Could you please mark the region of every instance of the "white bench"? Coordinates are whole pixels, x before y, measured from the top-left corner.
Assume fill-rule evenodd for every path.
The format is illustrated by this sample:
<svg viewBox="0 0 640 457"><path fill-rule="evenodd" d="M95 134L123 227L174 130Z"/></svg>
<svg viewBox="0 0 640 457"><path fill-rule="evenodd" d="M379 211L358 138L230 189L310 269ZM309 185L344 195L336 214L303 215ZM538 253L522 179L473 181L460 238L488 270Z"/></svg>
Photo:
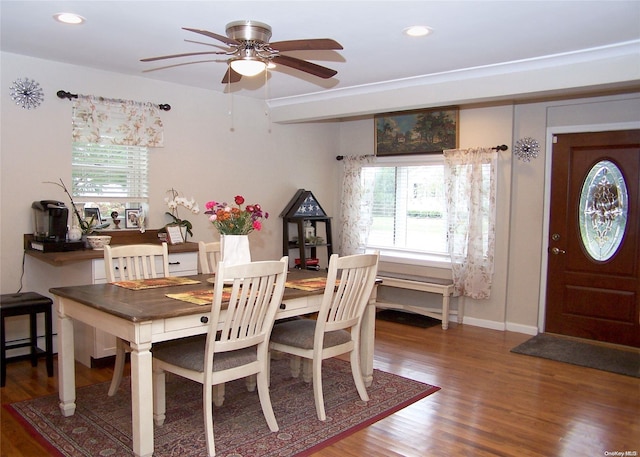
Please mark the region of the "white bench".
<svg viewBox="0 0 640 457"><path fill-rule="evenodd" d="M387 273L380 272L377 277L383 281L380 285L385 286L439 294L443 296L442 310L437 309L411 305L383 301L378 297L376 303L377 307L385 309L393 309L404 310L430 317L441 319L443 329L448 329L450 297L453 293L454 288L452 280L404 275L392 276ZM459 300L458 305L458 310L451 312L457 315L457 322L461 324L463 320L463 300Z"/></svg>

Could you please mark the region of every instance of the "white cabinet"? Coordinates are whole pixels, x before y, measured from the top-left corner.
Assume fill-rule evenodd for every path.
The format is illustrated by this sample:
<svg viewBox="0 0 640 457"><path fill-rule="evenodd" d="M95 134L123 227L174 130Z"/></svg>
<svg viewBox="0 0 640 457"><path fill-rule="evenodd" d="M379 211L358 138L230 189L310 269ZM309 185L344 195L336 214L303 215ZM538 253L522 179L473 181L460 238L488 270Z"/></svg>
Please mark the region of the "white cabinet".
<svg viewBox="0 0 640 457"><path fill-rule="evenodd" d="M74 322L74 338L75 356L76 360L85 365L90 367L92 364L92 359L99 359L115 355L116 338L112 335L96 329L80 322ZM169 272L171 276L187 276L197 274L197 253L193 252L187 253L173 253L169 254ZM93 274L92 283L97 284L106 283L106 275L104 263L104 259L95 259L91 261L92 263L92 272ZM161 269L163 265L159 264L157 268Z"/></svg>
<svg viewBox="0 0 640 457"><path fill-rule="evenodd" d="M51 265L27 255L26 271L29 271L30 282L26 287L49 297L49 289L53 287L106 283L106 275L103 258L88 259L63 265ZM115 337L80 322L74 322L74 339L75 357L77 361L89 367L93 366L92 361L115 355ZM197 274L197 252L169 253L169 270L171 276L188 276ZM56 334L57 320L54 314L54 334ZM56 349L56 344L54 344L54 352Z"/></svg>

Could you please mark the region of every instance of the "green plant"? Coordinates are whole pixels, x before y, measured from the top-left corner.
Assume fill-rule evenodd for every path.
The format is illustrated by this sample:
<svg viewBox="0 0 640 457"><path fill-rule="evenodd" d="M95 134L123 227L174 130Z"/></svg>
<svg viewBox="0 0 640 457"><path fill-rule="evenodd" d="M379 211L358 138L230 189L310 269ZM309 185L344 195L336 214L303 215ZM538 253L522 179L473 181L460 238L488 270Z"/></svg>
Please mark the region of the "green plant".
<svg viewBox="0 0 640 457"><path fill-rule="evenodd" d="M69 199L75 215L78 221L79 227L84 235L90 234L94 231L95 223L95 214L87 221L84 217L82 217L76 206L72 197L62 179L60 177L60 183L54 182L45 182L50 183L62 188L67 195Z"/></svg>
<svg viewBox="0 0 640 457"><path fill-rule="evenodd" d="M177 207L182 206L189 210L192 214L199 214L200 210L198 205L193 198L189 200L179 195L178 191L172 188L166 192L170 193L171 197L166 197L165 202L170 209L171 210L165 213L172 218L172 222L165 225L164 227L176 225L181 227L185 227L187 234L193 237L192 227L193 227L191 222L185 219L180 219Z"/></svg>

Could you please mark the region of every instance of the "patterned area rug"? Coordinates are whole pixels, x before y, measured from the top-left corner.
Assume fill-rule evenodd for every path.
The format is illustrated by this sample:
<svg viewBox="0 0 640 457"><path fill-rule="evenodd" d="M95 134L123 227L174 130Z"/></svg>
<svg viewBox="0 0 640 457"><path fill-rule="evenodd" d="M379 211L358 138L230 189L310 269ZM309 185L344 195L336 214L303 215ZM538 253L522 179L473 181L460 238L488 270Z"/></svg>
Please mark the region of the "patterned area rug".
<svg viewBox="0 0 640 457"><path fill-rule="evenodd" d="M323 364L323 382L327 420L323 423L316 418L312 386L299 379L290 378L289 359L272 360L271 398L280 431L271 433L262 414L257 392L248 392L243 380L227 383L224 406L214 409L214 431L217 457L278 456L306 456L347 436L439 390L439 388L375 369L372 386L367 389L370 397L370 402L362 402L357 394L348 362L336 359L325 360ZM77 389L77 408L74 416L66 418L60 415L57 394L4 406L38 439L57 456L131 456L131 410L129 378L125 378L119 392L113 397L107 397L108 382ZM206 456L206 450L202 412L202 387L198 384L167 373L167 409L165 425L154 430L155 457Z"/></svg>

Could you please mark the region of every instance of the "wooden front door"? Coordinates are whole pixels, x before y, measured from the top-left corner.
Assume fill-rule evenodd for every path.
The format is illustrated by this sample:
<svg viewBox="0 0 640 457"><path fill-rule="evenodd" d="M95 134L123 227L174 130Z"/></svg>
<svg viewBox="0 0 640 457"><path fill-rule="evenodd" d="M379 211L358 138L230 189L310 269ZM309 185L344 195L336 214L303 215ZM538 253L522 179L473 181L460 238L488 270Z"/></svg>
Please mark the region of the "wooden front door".
<svg viewBox="0 0 640 457"><path fill-rule="evenodd" d="M547 277L545 332L560 334L631 346L640 347L640 191L640 130L567 134L557 135L554 139L552 162L549 246Z"/></svg>

